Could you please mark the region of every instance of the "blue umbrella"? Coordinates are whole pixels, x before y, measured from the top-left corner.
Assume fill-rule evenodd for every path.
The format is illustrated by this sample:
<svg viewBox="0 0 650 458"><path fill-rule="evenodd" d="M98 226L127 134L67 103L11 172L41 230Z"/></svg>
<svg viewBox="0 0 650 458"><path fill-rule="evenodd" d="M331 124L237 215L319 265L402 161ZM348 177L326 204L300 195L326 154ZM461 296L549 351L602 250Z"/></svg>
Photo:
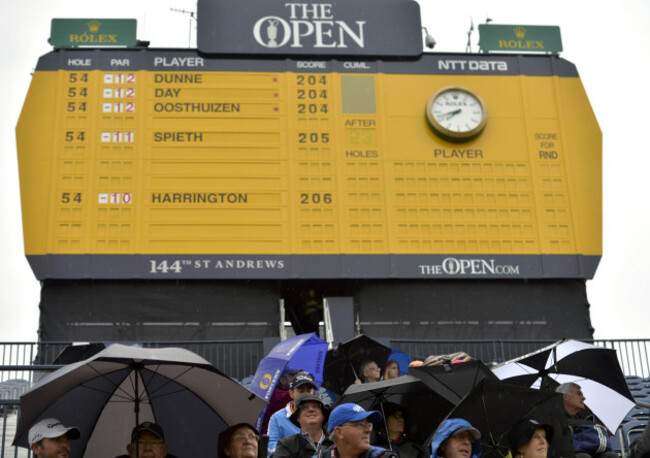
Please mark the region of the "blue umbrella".
<svg viewBox="0 0 650 458"><path fill-rule="evenodd" d="M395 349L391 348L392 352L388 358L388 361L392 360L396 361L399 365L400 371L400 376L408 374L409 366L412 360L409 354L405 352Z"/></svg>
<svg viewBox="0 0 650 458"><path fill-rule="evenodd" d="M303 370L313 375L316 385L321 386L323 378L323 369L328 346L326 342L317 337L315 333L308 333L295 336L278 343L264 359L259 364L253 379L249 387L251 391L268 402L282 374L286 369ZM257 426L260 427L264 414L264 410L259 418Z"/></svg>

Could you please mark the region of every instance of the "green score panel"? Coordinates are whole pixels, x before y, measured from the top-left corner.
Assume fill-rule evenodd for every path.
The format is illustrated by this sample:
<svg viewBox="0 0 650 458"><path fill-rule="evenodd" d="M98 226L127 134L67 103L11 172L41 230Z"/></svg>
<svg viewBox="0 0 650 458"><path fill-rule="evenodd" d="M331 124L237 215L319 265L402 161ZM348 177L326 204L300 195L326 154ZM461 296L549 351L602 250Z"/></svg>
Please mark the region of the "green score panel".
<svg viewBox="0 0 650 458"><path fill-rule="evenodd" d="M432 71L410 71L409 62L386 66L386 70L361 63L337 67L326 61L301 72L300 60L271 65L246 61L208 62L196 56L194 66L174 67L172 60L152 58L138 66L114 69L88 59L85 67L70 66L70 60L45 56L35 72L17 129L25 251L37 278L592 278L601 254L601 134L577 74L521 74L511 69L504 72L453 72L432 57ZM448 87L463 89L484 102L482 113L462 91L433 96ZM487 118L481 131L463 138L465 127ZM533 67L552 59L540 56Z"/></svg>

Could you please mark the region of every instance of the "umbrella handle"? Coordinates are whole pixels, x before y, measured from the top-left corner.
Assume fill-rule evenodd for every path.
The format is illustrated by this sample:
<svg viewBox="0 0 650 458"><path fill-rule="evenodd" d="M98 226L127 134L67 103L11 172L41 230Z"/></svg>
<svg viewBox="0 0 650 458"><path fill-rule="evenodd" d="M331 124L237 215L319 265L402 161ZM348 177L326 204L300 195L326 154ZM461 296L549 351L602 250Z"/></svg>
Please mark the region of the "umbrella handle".
<svg viewBox="0 0 650 458"><path fill-rule="evenodd" d="M359 379L360 380L354 368L354 366L351 362L350 365L350 366L354 375L355 379Z"/></svg>
<svg viewBox="0 0 650 458"><path fill-rule="evenodd" d="M386 417L384 409L384 405L383 401L381 402L380 403L380 407L382 415L382 418L386 434L386 437L388 441L389 448L392 452L393 451L392 446L392 441L390 437L390 434L388 429Z"/></svg>

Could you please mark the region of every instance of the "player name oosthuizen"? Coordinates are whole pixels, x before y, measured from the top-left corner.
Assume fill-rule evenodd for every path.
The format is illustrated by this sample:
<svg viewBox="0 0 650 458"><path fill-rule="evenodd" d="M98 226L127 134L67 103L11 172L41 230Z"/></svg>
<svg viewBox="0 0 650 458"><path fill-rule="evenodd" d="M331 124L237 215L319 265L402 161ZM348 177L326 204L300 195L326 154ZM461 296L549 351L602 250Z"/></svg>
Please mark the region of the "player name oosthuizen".
<svg viewBox="0 0 650 458"><path fill-rule="evenodd" d="M159 103L154 103L153 108L155 112L169 112L208 113L223 113L240 112L240 103L211 103L189 102L183 102L167 103L157 102Z"/></svg>

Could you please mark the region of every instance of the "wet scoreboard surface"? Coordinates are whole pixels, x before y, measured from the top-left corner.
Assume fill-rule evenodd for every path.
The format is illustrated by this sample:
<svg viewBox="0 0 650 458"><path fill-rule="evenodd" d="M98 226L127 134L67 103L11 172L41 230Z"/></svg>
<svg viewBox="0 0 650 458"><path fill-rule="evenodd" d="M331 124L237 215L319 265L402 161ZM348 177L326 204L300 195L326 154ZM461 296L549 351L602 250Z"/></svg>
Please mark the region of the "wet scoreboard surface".
<svg viewBox="0 0 650 458"><path fill-rule="evenodd" d="M602 253L601 133L574 65L555 56L425 54L416 60L331 60L224 58L202 55L193 50L101 50L57 50L40 58L17 127L17 137L25 249L36 278L202 278L592 278ZM424 112L432 95L448 85L466 88L483 98L489 118L481 135L465 142L450 142L438 136L429 126Z"/></svg>

